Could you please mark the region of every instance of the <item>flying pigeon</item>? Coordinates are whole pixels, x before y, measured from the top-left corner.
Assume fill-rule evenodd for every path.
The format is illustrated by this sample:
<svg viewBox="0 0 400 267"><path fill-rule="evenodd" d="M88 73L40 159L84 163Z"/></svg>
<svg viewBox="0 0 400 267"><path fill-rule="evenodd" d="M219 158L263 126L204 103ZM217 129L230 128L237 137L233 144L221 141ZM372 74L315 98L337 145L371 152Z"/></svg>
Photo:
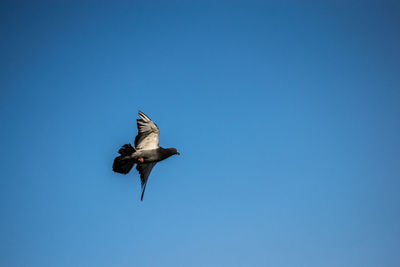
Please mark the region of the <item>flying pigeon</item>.
<svg viewBox="0 0 400 267"><path fill-rule="evenodd" d="M155 123L146 115L139 110L138 114L140 118L137 121L138 134L135 139L134 143L135 147L130 144L126 144L121 147L118 152L121 155L114 159L113 166L113 171L123 174L127 174L136 163L136 168L140 175L142 192L141 197L142 202L149 175L156 163L165 159L173 155L179 154L176 148L163 148L159 146L159 129Z"/></svg>

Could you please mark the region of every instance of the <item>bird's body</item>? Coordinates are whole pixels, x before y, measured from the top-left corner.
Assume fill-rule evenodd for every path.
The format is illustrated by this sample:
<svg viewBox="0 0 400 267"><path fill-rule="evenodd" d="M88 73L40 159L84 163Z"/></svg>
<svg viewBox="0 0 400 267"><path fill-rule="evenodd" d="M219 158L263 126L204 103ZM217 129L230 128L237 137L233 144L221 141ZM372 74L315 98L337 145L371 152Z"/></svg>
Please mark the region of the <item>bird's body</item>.
<svg viewBox="0 0 400 267"><path fill-rule="evenodd" d="M142 185L142 194L141 199L142 201L149 174L156 163L176 154L180 155L175 148L163 148L159 146L159 129L150 118L143 113L139 111L139 116L142 118L137 120L137 124L139 132L135 139L135 148L128 144L122 146L118 153L121 155L114 159L113 167L113 171L124 174L130 173L129 172L135 164L137 164L136 169L139 171Z"/></svg>
<svg viewBox="0 0 400 267"><path fill-rule="evenodd" d="M135 162L141 163L145 163L158 162L163 160L175 154L176 154L176 150L170 149L165 149L161 147L160 147L156 149L144 150L138 150L134 152L130 155L125 158L126 159L131 159ZM139 159L144 159L142 160Z"/></svg>

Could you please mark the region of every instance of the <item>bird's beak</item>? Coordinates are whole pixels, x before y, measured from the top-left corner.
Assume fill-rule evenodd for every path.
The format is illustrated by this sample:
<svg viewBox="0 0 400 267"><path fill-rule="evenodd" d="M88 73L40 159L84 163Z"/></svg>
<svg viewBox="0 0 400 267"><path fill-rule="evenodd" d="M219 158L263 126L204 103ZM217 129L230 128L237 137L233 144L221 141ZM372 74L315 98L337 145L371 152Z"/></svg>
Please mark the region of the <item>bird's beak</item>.
<svg viewBox="0 0 400 267"><path fill-rule="evenodd" d="M179 151L178 153L177 151L177 155L180 155Z"/></svg>

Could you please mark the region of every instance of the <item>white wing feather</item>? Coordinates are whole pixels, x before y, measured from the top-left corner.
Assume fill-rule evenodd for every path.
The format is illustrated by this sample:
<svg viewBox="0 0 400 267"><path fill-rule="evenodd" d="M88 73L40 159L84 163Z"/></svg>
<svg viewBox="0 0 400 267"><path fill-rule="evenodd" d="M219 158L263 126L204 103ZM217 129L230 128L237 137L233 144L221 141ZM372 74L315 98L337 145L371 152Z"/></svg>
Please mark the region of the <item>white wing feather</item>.
<svg viewBox="0 0 400 267"><path fill-rule="evenodd" d="M135 139L135 146L137 150L148 150L155 149L159 148L159 129L155 123L146 115L143 112L139 111L139 115L141 119L137 119L138 134Z"/></svg>

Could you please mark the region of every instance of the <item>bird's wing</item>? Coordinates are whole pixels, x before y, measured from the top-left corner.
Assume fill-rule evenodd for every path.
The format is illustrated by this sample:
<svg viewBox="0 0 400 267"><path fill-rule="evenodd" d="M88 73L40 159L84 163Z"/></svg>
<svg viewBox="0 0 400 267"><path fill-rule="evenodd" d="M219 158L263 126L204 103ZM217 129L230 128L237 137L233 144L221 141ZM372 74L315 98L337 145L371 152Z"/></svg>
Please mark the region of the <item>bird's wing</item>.
<svg viewBox="0 0 400 267"><path fill-rule="evenodd" d="M146 186L148 179L153 167L156 165L156 162L149 162L151 163L146 163L138 164L136 167L137 170L140 174L141 184L142 192L141 197L141 201L143 201L144 191L145 193Z"/></svg>
<svg viewBox="0 0 400 267"><path fill-rule="evenodd" d="M135 139L135 148L138 150L147 150L159 148L159 129L155 123L146 115L143 112L139 111L139 113L140 119L137 119L138 134Z"/></svg>

